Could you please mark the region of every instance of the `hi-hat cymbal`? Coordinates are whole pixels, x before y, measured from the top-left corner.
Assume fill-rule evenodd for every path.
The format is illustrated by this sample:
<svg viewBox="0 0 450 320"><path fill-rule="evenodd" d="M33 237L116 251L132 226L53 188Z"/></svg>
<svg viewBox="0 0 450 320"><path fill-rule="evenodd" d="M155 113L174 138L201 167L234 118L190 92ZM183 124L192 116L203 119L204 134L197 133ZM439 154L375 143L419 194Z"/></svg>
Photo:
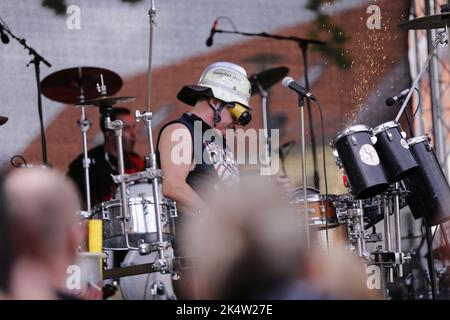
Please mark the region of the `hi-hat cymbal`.
<svg viewBox="0 0 450 320"><path fill-rule="evenodd" d="M400 27L412 30L423 29L434 29L445 28L445 26L450 26L450 12L434 15L422 17L403 22L398 25Z"/></svg>
<svg viewBox="0 0 450 320"><path fill-rule="evenodd" d="M289 68L282 66L283 67L278 67L266 70L258 74L254 74L249 77L249 80L251 84L251 95L259 93L259 89L258 84L265 90L266 90L275 84L283 79L289 72Z"/></svg>
<svg viewBox="0 0 450 320"><path fill-rule="evenodd" d="M0 126L4 124L8 121L8 117L0 116Z"/></svg>
<svg viewBox="0 0 450 320"><path fill-rule="evenodd" d="M102 96L97 98L89 100L84 101L83 103L79 103L79 105L97 106L100 107L107 107L120 103L124 103L133 101L137 98L129 96L120 97L108 96Z"/></svg>
<svg viewBox="0 0 450 320"><path fill-rule="evenodd" d="M119 91L123 83L119 75L112 71L105 69L93 67L77 67L58 71L49 75L41 82L42 92L47 98L61 103L76 104L80 102L80 91L82 87L84 94L84 100L91 100L101 96L97 89L97 84L101 84L101 75L103 76L103 80L106 87L108 95L113 95Z"/></svg>

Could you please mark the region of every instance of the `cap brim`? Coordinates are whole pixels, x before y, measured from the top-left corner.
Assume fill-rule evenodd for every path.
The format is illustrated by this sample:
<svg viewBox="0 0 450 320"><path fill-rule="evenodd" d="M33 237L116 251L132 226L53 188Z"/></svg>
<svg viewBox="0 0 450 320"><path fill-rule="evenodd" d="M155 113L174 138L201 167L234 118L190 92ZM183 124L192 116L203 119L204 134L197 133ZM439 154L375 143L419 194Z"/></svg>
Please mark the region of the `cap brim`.
<svg viewBox="0 0 450 320"><path fill-rule="evenodd" d="M186 85L178 92L177 97L179 100L189 105L194 106L200 98L205 97L210 97L210 98L214 97L213 94L212 89L207 87L200 86L194 85Z"/></svg>

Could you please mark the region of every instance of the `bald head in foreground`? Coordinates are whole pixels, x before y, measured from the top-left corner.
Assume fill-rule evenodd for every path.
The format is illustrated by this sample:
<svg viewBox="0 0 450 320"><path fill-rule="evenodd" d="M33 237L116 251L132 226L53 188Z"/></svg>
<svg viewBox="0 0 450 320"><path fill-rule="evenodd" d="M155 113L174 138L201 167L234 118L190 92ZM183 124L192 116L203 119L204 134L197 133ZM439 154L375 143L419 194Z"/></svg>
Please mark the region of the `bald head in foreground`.
<svg viewBox="0 0 450 320"><path fill-rule="evenodd" d="M66 269L74 261L81 236L77 213L80 209L80 202L77 189L66 176L56 171L34 168L25 168L13 171L7 178L5 182L5 193L11 224L11 233L13 248L14 262L11 283L11 295L13 299L58 299L65 290Z"/></svg>

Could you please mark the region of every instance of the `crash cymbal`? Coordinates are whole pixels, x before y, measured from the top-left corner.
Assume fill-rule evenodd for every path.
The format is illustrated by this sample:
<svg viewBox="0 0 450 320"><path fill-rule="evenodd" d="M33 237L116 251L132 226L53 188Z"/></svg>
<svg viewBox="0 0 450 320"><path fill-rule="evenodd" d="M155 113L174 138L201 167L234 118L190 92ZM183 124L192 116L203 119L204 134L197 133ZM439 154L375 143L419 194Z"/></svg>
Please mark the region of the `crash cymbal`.
<svg viewBox="0 0 450 320"><path fill-rule="evenodd" d="M135 100L137 98L129 96L121 97L106 96L102 96L94 99L88 100L87 100L79 105L83 105L94 106L103 107L108 107L116 104L130 102Z"/></svg>
<svg viewBox="0 0 450 320"><path fill-rule="evenodd" d="M8 117L0 116L0 126L4 124L8 121Z"/></svg>
<svg viewBox="0 0 450 320"><path fill-rule="evenodd" d="M100 76L103 75L103 80L106 87L108 95L113 95L119 91L123 83L119 75L112 71L105 69L93 67L77 67L68 69L61 70L49 75L41 82L42 92L47 98L61 103L76 104L80 101L80 92L81 86L84 90L84 100L91 100L101 96L97 89L97 84L101 84Z"/></svg>
<svg viewBox="0 0 450 320"><path fill-rule="evenodd" d="M283 79L289 72L289 68L281 66L283 67L278 67L266 70L258 74L254 74L249 77L249 80L251 84L251 95L259 93L258 82L264 90L266 90L275 84Z"/></svg>
<svg viewBox="0 0 450 320"><path fill-rule="evenodd" d="M424 29L435 29L444 28L446 25L450 27L450 12L434 15L422 17L403 22L398 25L400 27L411 30Z"/></svg>

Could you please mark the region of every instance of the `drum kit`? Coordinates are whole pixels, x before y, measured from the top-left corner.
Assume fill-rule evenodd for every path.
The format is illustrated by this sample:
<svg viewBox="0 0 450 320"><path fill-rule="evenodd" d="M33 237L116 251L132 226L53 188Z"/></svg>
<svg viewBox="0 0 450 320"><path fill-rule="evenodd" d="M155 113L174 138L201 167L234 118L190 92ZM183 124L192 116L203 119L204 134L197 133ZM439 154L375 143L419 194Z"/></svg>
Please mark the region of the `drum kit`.
<svg viewBox="0 0 450 320"><path fill-rule="evenodd" d="M118 74L106 69L94 67L76 67L58 71L47 76L42 82L42 90L44 95L51 100L76 106L80 109L81 117L78 122L82 135L83 149L86 204L87 210L81 212L82 220L102 220L103 280L120 278L121 295L126 299L176 299L173 289L172 279L177 279L179 270L190 268L188 259L176 258L172 246L176 233L174 220L177 216L177 207L175 202L162 195L162 171L156 168L156 164L151 135L151 123L152 113L136 111L135 119L138 123L141 119L147 127L149 150L144 171L126 175L124 171L124 164L122 142L122 131L123 125L120 120L111 121L110 114L116 104L131 102L136 98L127 96L113 96L122 88L122 80ZM118 153L118 174L111 177L118 187L111 200L91 205L90 196L90 185L96 181L89 181L90 160L88 156L87 134L90 124L85 115L85 107L97 107L105 120L105 128L114 131ZM252 92L261 94L262 98L267 98L267 89L280 80L289 71L284 66L253 75L249 79L252 84ZM116 251L127 251L126 255L119 268L113 266L112 257ZM156 182L156 194L153 186Z"/></svg>
<svg viewBox="0 0 450 320"><path fill-rule="evenodd" d="M102 220L102 236L103 250L105 254L104 267L111 266L107 258L115 251L130 251L123 262L126 267L136 265L136 261L141 261L133 252L137 252L142 255L152 254L150 259L154 264L154 269L148 268L139 273L159 272L164 282L157 277L148 286L156 284L160 291L155 292L154 298L159 297L162 285L172 286L167 281L167 276L175 272L172 265L173 249L169 254L165 253L170 247L175 234L173 219L177 216L176 203L162 195L161 183L162 171L148 166L144 171L125 175L122 141L123 122L119 120L111 121L109 114L113 111L113 105L134 101L135 97L106 95L117 93L122 86L122 80L115 72L105 69L93 67L78 67L58 71L46 77L42 82L43 93L47 98L63 103L68 103L79 107L81 111L81 118L78 122L83 135L83 147L87 211L82 212L83 219ZM87 139L87 134L90 124L85 115L85 106L96 106L105 119L105 128L114 131L118 153L118 174L112 177L114 182L119 187L111 200L96 204L91 208L90 197L89 165ZM136 112L136 122L144 118L146 126L151 130L151 113L142 113ZM157 182L157 193L155 197L152 185L152 180ZM131 290L127 285L127 295L136 296ZM123 277L134 274L123 272L118 276ZM149 146L149 155L153 154L152 146ZM129 276L124 282L133 281Z"/></svg>

